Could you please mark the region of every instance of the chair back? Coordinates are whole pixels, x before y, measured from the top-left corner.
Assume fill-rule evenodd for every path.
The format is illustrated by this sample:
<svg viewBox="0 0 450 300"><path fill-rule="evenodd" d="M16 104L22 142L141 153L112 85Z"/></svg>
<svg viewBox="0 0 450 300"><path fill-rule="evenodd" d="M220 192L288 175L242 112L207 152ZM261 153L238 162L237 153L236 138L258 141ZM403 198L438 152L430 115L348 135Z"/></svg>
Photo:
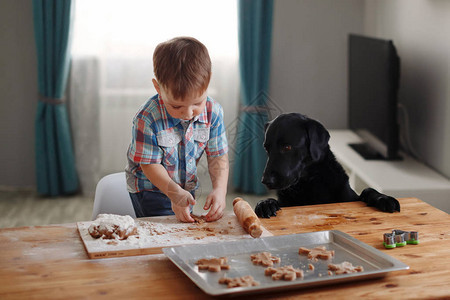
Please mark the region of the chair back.
<svg viewBox="0 0 450 300"><path fill-rule="evenodd" d="M129 193L128 194L127 188L125 172L120 172L118 173L110 174L100 179L96 187L94 203L92 215L92 220L96 219L98 214L104 213L122 215L129 215L133 218L136 218L134 210Z"/></svg>

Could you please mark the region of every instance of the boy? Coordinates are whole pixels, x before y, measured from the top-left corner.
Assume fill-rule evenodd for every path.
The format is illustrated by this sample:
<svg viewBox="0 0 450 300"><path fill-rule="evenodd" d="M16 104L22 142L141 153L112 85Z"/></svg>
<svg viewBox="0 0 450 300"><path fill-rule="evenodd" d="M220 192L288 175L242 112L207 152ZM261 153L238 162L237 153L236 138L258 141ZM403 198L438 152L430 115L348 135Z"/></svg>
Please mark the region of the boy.
<svg viewBox="0 0 450 300"><path fill-rule="evenodd" d="M190 206L195 204L194 194L198 186L196 165L204 151L207 155L208 167L213 189L207 197L204 209L209 211L206 216L206 221L215 221L222 217L225 204L229 167L222 106L206 95L211 75L211 61L206 47L196 39L188 37L178 37L158 45L155 50L153 60L155 77L152 81L157 93L143 105L133 119L132 140L127 153L128 161L126 172L128 188L137 217L143 217L174 214L181 222L195 222L190 213Z"/></svg>

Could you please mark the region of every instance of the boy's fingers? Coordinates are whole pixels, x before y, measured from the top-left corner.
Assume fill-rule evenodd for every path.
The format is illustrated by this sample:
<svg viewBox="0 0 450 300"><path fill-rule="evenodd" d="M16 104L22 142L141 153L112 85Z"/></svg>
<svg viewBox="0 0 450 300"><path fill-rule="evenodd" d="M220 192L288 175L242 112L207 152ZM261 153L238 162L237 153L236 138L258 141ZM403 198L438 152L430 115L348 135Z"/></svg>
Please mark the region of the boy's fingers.
<svg viewBox="0 0 450 300"><path fill-rule="evenodd" d="M177 219L178 220L182 222L191 222L191 223L195 221L191 216L190 213L190 209L187 207L182 207L175 204L172 205L172 210L173 210Z"/></svg>
<svg viewBox="0 0 450 300"><path fill-rule="evenodd" d="M206 216L207 221L214 221L220 219L220 218L223 213L219 206L217 206L213 205L211 209Z"/></svg>
<svg viewBox="0 0 450 300"><path fill-rule="evenodd" d="M185 218L185 222L191 222L191 223L195 221L191 216L190 213L190 211L185 211L184 210L183 215Z"/></svg>
<svg viewBox="0 0 450 300"><path fill-rule="evenodd" d="M177 216L179 220L179 221L184 222L194 222L194 219L190 216L190 212L189 214L185 214L187 213L183 211L179 216Z"/></svg>
<svg viewBox="0 0 450 300"><path fill-rule="evenodd" d="M210 209L212 202L212 198L211 196L207 196L205 204L203 209L206 210Z"/></svg>
<svg viewBox="0 0 450 300"><path fill-rule="evenodd" d="M191 216L190 209L187 207L182 209L181 214L183 218L183 222L191 222L191 223L195 221Z"/></svg>
<svg viewBox="0 0 450 300"><path fill-rule="evenodd" d="M192 194L189 193L188 199L186 200L188 200L188 204L186 205L195 205L196 203L196 201L192 195Z"/></svg>
<svg viewBox="0 0 450 300"><path fill-rule="evenodd" d="M190 204L193 205L195 204L195 200L193 196L190 192L186 191L183 192L185 192L184 199L186 201L185 203L186 205L184 206L189 206Z"/></svg>
<svg viewBox="0 0 450 300"><path fill-rule="evenodd" d="M208 221L215 221L219 219L223 216L223 212L222 212L218 210L213 213L213 214L208 217L208 216L206 217Z"/></svg>

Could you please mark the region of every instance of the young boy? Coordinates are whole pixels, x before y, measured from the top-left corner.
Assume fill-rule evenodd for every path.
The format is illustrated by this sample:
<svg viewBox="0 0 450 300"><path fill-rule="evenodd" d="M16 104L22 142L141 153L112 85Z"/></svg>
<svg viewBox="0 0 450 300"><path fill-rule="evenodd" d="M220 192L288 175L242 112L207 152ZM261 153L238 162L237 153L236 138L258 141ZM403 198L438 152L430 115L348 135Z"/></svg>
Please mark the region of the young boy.
<svg viewBox="0 0 450 300"><path fill-rule="evenodd" d="M212 183L213 191L207 196L204 209L209 211L206 216L206 221L214 221L221 218L224 210L229 168L227 143L223 118L223 108L206 94L211 75L211 61L206 47L196 39L188 37L178 37L158 45L154 51L153 60L155 77L152 81L157 93L140 108L133 120L132 140L127 153L128 161L126 172L128 188L137 217L143 217L174 214L181 222L195 222L190 213L190 206L195 204L195 191L198 187L196 165L203 153L207 153L208 169Z"/></svg>

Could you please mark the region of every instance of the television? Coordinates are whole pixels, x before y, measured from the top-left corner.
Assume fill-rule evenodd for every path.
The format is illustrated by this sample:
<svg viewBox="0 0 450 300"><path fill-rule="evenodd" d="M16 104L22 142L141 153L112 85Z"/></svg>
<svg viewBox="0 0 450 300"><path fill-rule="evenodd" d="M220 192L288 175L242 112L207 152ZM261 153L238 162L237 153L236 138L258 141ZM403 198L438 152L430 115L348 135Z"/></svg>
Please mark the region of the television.
<svg viewBox="0 0 450 300"><path fill-rule="evenodd" d="M350 34L348 38L348 121L349 128L355 132L362 139L363 143L349 145L365 159L392 160L400 159L399 153L399 130L397 118L397 98L400 76L400 59L392 41L358 35Z"/></svg>

